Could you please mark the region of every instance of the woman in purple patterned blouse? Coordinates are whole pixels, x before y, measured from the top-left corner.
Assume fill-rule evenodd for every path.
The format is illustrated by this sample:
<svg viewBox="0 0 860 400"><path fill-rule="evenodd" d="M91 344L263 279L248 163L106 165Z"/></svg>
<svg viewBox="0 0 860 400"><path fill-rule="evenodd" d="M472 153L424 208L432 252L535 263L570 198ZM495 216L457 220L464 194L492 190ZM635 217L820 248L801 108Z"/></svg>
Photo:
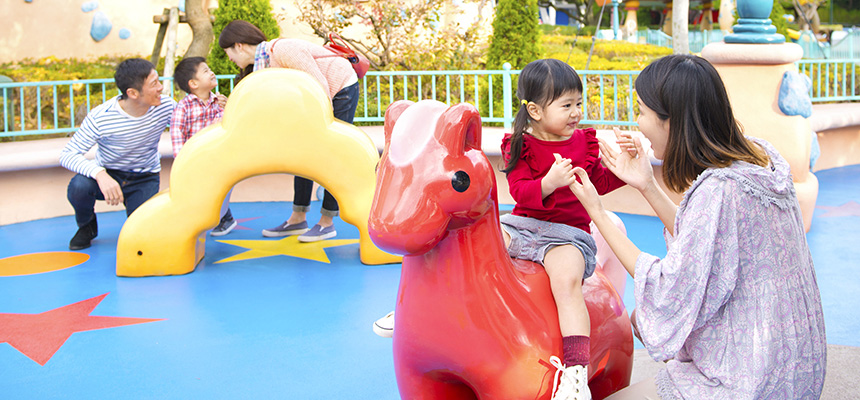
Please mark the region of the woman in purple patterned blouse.
<svg viewBox="0 0 860 400"><path fill-rule="evenodd" d="M819 399L824 381L826 361L825 329L819 291L788 164L767 141L744 136L732 112L726 90L716 70L706 60L690 55L672 55L657 60L644 69L635 82L640 110L638 121L641 132L650 140L655 157L663 160L663 178L669 188L686 193L677 207L658 185L639 139L616 132L623 150L619 153L601 143L606 166L617 176L641 192L665 226L664 234L668 251L663 259L642 252L612 224L586 174L580 170L570 186L635 282L634 290L637 308L632 322L651 357L668 365L655 376L612 395L612 399L781 399Z"/></svg>

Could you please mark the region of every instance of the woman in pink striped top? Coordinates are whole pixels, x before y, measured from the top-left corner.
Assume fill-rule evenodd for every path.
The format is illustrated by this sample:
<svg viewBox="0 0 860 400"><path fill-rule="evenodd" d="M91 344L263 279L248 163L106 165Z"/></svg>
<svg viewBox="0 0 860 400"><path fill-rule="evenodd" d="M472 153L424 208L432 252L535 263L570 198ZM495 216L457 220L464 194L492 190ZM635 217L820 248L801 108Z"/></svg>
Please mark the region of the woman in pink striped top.
<svg viewBox="0 0 860 400"><path fill-rule="evenodd" d="M234 20L225 27L219 37L219 46L224 49L228 56L242 71L237 76L239 80L254 71L270 67L294 69L308 73L318 81L332 102L334 117L351 124L357 107L359 91L358 77L348 61L322 46L298 39L276 39L269 42L259 28L248 22L241 20ZM292 213L287 221L273 228L263 230L262 235L268 237L280 237L294 235L299 235L298 240L302 242L311 242L327 239L337 235L332 221L339 211L337 202L327 190L324 195L320 221L310 230L305 217L309 209L313 184L311 180L296 176L294 180L294 197Z"/></svg>

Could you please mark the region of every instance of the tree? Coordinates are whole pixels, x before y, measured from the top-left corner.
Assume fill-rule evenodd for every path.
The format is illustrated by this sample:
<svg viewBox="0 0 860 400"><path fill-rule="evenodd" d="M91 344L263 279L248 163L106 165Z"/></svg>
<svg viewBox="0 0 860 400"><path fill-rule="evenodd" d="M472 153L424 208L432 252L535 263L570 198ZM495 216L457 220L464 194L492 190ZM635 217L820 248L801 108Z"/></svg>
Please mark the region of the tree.
<svg viewBox="0 0 860 400"><path fill-rule="evenodd" d="M689 45L688 27L689 21L689 0L673 0L672 31L672 45L674 54L690 54Z"/></svg>
<svg viewBox="0 0 860 400"><path fill-rule="evenodd" d="M192 30L192 41L183 57L206 57L214 38L212 24L210 20L208 10L204 8L203 0L185 0L185 6L187 19L188 23Z"/></svg>
<svg viewBox="0 0 860 400"><path fill-rule="evenodd" d="M541 53L538 45L540 33L538 29L538 13L537 0L499 0L495 9L495 17L493 23L493 33L490 44L487 62L487 69L500 69L505 62L509 62L513 69L520 69L530 62L538 58Z"/></svg>
<svg viewBox="0 0 860 400"><path fill-rule="evenodd" d="M219 6L215 12L215 21L213 25L213 34L218 35L229 22L238 19L245 20L260 28L269 40L280 37L280 29L272 13L272 9L269 0L219 0ZM210 49L207 63L216 74L235 74L239 72L239 68L229 60L224 50L220 47L215 39ZM226 91L222 87L221 92Z"/></svg>
<svg viewBox="0 0 860 400"><path fill-rule="evenodd" d="M816 34L820 32L820 18L818 14L818 7L828 1L826 0L800 0L795 2L795 7L798 12L800 18L799 23L801 30L810 30Z"/></svg>
<svg viewBox="0 0 860 400"><path fill-rule="evenodd" d="M299 21L308 24L317 36L326 39L331 31L341 35L350 46L370 60L372 69L382 70L395 68L408 70L459 69L479 69L487 45L488 27L481 11L488 0L465 0L478 6L477 17L470 23L464 25L455 21L455 17L463 13L449 0L372 0L364 1L334 0L300 0L296 3L301 11ZM364 34L344 35L345 30L359 31L351 27L358 27Z"/></svg>

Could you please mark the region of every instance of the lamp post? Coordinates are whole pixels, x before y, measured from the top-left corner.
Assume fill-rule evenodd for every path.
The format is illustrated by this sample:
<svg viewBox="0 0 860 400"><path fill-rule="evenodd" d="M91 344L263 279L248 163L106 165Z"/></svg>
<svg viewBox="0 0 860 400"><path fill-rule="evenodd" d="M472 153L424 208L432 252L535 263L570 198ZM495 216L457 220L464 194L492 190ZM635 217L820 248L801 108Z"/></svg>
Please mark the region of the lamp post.
<svg viewBox="0 0 860 400"><path fill-rule="evenodd" d="M619 7L621 3L621 0L612 0L612 20L613 36L614 40L620 40L621 38L620 30L619 13Z"/></svg>

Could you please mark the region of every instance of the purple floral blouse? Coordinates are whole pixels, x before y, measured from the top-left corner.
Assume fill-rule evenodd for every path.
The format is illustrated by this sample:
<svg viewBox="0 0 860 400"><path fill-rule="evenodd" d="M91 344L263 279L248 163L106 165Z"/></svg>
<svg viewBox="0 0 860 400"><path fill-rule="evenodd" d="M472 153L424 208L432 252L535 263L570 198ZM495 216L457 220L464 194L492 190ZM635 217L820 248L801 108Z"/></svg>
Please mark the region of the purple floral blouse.
<svg viewBox="0 0 860 400"><path fill-rule="evenodd" d="M650 355L657 361L668 360L667 367L659 372L654 382L662 399L819 399L824 382L826 359L826 346L824 320L816 277L788 164L768 142L750 137L766 150L772 161L768 168L737 161L729 167L709 169L702 173L686 192L677 212L673 237L664 231L668 251L663 260L643 252L636 262L634 294L637 306L636 318L640 335Z"/></svg>

